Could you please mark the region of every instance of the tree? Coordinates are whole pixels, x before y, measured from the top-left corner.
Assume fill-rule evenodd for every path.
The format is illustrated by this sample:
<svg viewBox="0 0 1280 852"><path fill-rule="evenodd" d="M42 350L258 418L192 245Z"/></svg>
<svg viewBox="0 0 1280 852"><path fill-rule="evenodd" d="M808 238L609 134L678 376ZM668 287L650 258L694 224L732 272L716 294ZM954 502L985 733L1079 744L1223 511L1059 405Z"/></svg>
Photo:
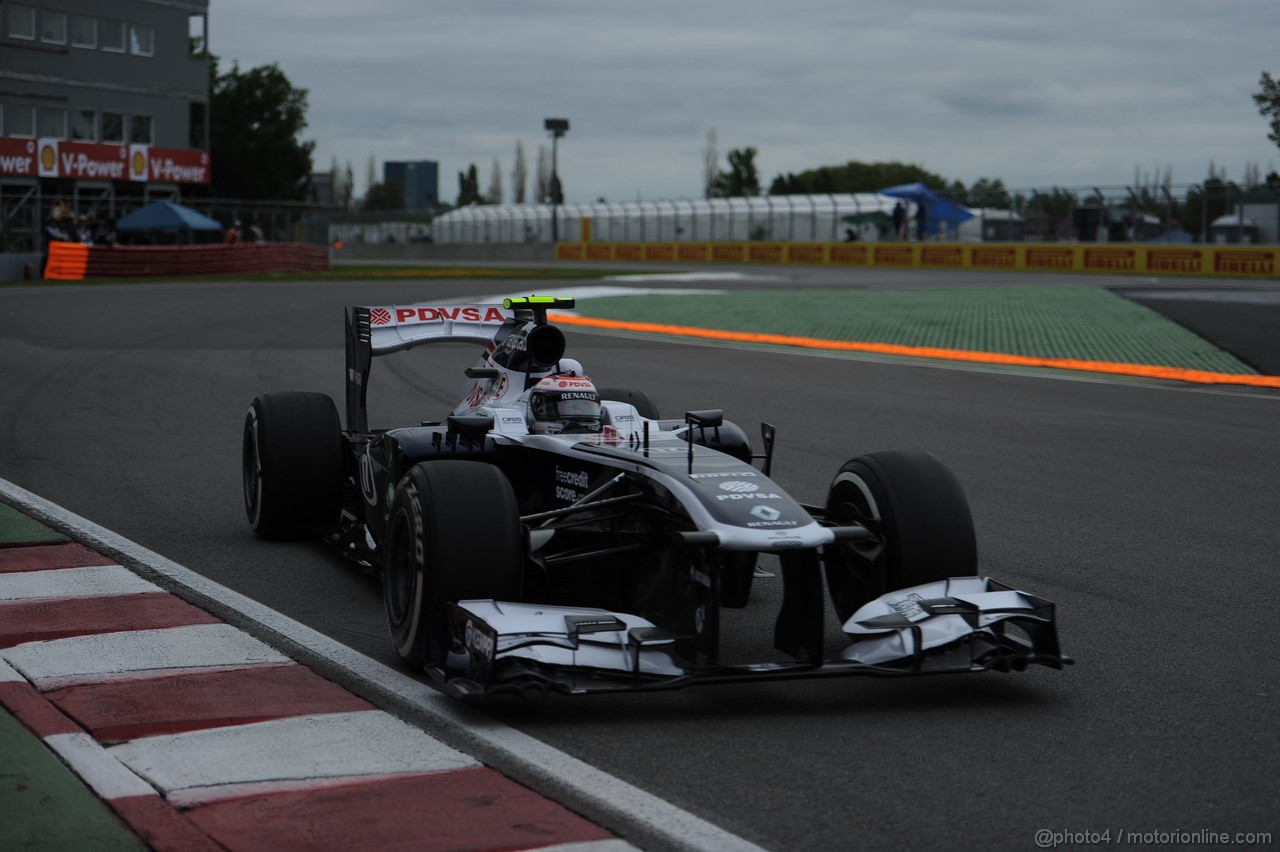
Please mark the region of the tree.
<svg viewBox="0 0 1280 852"><path fill-rule="evenodd" d="M1273 78L1268 72L1263 71L1260 81L1260 90L1252 96L1262 116L1270 119L1268 139L1280 147L1280 81Z"/></svg>
<svg viewBox="0 0 1280 852"><path fill-rule="evenodd" d="M500 164L498 159L494 158L492 166L491 173L486 201L490 204L498 205L502 203L503 199L503 194L502 177Z"/></svg>
<svg viewBox="0 0 1280 852"><path fill-rule="evenodd" d="M715 196L720 197L729 197L758 196L760 192L759 180L754 158L757 152L753 146L743 149L731 149L728 154L729 171L719 173L715 182Z"/></svg>
<svg viewBox="0 0 1280 852"><path fill-rule="evenodd" d="M343 177L344 196L343 200L344 206L348 209L352 209L354 202L354 179L351 161L347 160L344 168Z"/></svg>
<svg viewBox="0 0 1280 852"><path fill-rule="evenodd" d="M485 202L479 191L478 172L476 166L473 162L465 173L459 172L458 176L459 182L459 193L457 199L456 206L461 207L474 204L480 204Z"/></svg>
<svg viewBox="0 0 1280 852"><path fill-rule="evenodd" d="M217 57L210 57L211 115L210 152L212 164L212 192L220 197L249 199L302 200L307 193L315 143L298 139L306 126L307 90L294 87L276 63L241 71L237 62L227 73L219 73Z"/></svg>
<svg viewBox="0 0 1280 852"><path fill-rule="evenodd" d="M703 151L703 180L704 198L709 199L715 197L717 179L719 175L719 157L716 131L713 127L707 132L706 145Z"/></svg>
<svg viewBox="0 0 1280 852"><path fill-rule="evenodd" d="M526 199L527 171L523 149L521 141L517 140L516 145L512 176L513 202L517 204L524 204Z"/></svg>
<svg viewBox="0 0 1280 852"><path fill-rule="evenodd" d="M405 204L403 187L399 181L390 181L388 182L375 182L368 187L363 201L362 210L368 211L381 210L404 210Z"/></svg>
<svg viewBox="0 0 1280 852"><path fill-rule="evenodd" d="M897 162L863 163L855 160L839 166L825 166L795 174L789 173L776 177L770 187L770 195L800 194L855 193L874 192L890 187L908 183L921 182L935 189L956 187L944 177L916 165Z"/></svg>
<svg viewBox="0 0 1280 852"><path fill-rule="evenodd" d="M366 172L366 182L365 180L366 191L378 183L377 168L376 160L375 156L371 154L367 163Z"/></svg>
<svg viewBox="0 0 1280 852"><path fill-rule="evenodd" d="M536 196L534 200L537 203L548 203L552 197L551 174L551 151L544 145L539 145L535 179Z"/></svg>
<svg viewBox="0 0 1280 852"><path fill-rule="evenodd" d="M983 177L974 182L963 194L962 202L969 206L984 208L1010 209L1012 200L1001 178L991 179Z"/></svg>
<svg viewBox="0 0 1280 852"><path fill-rule="evenodd" d="M330 180L333 204L344 209L350 209L352 200L352 185L350 176L351 170L349 160L345 172L340 169L336 157L331 160L330 175Z"/></svg>

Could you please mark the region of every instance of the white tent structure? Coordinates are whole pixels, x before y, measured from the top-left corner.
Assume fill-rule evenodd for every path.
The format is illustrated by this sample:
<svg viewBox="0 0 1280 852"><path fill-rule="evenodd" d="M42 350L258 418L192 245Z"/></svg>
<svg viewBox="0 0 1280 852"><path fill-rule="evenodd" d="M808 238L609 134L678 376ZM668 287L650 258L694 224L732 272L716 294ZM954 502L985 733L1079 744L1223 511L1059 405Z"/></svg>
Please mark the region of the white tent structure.
<svg viewBox="0 0 1280 852"><path fill-rule="evenodd" d="M788 242L840 242L852 237L868 241L891 238L881 227L899 199L873 193L856 194L774 196L622 202L558 205L557 231L562 242L592 241L597 242L693 242L758 240ZM476 205L459 208L435 218L431 226L436 243L550 243L552 205L521 205ZM589 220L590 235L584 234L583 220Z"/></svg>

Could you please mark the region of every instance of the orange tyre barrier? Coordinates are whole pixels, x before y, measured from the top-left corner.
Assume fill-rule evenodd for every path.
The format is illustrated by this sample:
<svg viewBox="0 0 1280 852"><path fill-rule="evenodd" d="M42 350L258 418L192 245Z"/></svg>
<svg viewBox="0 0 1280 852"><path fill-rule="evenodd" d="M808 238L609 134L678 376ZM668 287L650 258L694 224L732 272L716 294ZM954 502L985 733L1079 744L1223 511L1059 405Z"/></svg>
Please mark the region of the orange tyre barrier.
<svg viewBox="0 0 1280 852"><path fill-rule="evenodd" d="M189 245L183 246L89 246L79 243L51 242L44 278L56 280L82 280L86 278L243 274L284 271L313 271L330 269L328 248L292 243Z"/></svg>

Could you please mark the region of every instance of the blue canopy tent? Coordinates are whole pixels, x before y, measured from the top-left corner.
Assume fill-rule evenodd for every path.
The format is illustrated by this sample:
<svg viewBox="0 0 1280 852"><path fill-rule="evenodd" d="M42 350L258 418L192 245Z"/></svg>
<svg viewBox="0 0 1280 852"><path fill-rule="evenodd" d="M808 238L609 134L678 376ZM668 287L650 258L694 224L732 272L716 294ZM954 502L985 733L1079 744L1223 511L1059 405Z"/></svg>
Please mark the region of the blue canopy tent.
<svg viewBox="0 0 1280 852"><path fill-rule="evenodd" d="M192 209L167 201L156 201L121 218L116 224L116 233L121 234L131 234L169 232L185 232L189 235L193 232L221 232L223 228L219 222Z"/></svg>
<svg viewBox="0 0 1280 852"><path fill-rule="evenodd" d="M893 187L878 191L884 195L908 200L924 208L924 236L938 234L944 225L950 230L956 229L961 222L973 217L973 213L966 208L941 196L922 183L917 182Z"/></svg>

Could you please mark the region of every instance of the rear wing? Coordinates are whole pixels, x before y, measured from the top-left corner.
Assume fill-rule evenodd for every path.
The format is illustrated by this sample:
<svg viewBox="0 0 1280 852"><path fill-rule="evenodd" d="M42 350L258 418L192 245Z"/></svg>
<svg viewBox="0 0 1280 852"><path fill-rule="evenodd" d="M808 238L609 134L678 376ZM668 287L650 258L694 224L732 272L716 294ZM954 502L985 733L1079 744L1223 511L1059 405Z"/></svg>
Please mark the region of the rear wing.
<svg viewBox="0 0 1280 852"><path fill-rule="evenodd" d="M516 311L498 304L456 304L452 305L372 306L356 306L346 312L346 423L349 431L367 432L367 383L373 357L408 349L420 344L448 341L467 341L486 345L493 340L505 323L516 318Z"/></svg>

